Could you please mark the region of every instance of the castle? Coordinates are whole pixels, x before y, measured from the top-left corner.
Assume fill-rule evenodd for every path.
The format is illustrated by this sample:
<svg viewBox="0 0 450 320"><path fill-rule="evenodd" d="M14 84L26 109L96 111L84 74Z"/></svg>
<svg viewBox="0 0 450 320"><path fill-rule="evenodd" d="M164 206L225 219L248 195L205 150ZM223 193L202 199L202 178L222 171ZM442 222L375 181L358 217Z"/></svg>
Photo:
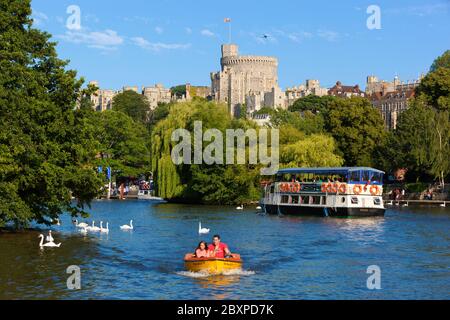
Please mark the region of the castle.
<svg viewBox="0 0 450 320"><path fill-rule="evenodd" d="M234 44L224 44L222 47L221 71L216 73L211 73L211 96L214 101L219 102L227 103L230 109L230 113L234 116L238 115L242 106L249 103L252 99L265 106L277 107L284 105L284 97L278 85L278 61L275 57L259 56L240 56L238 50L238 46Z"/></svg>

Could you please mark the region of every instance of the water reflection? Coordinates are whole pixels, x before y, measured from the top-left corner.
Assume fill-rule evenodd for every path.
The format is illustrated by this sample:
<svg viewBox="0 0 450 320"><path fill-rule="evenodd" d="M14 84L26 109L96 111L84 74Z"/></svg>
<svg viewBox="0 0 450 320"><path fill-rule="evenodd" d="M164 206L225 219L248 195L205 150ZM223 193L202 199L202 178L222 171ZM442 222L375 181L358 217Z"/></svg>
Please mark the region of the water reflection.
<svg viewBox="0 0 450 320"><path fill-rule="evenodd" d="M336 219L326 219L326 223L327 223L334 228L343 236L352 241L356 241L365 243L368 242L376 242L383 241L384 236L384 232L385 218L381 217L372 217L368 218L358 218Z"/></svg>

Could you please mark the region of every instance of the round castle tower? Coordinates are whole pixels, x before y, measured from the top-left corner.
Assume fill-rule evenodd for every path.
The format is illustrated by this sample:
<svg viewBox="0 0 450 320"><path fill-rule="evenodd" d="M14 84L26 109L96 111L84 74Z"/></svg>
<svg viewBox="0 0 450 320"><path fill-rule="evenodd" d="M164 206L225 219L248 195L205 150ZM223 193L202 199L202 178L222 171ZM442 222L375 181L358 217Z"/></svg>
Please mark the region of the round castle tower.
<svg viewBox="0 0 450 320"><path fill-rule="evenodd" d="M274 88L278 88L278 61L275 57L259 56L240 56L238 46L234 44L227 44L222 45L221 72L211 74L212 86L212 92L216 101L228 103L230 106L230 112L235 115L238 108L245 103L246 96L252 93L258 93L271 92Z"/></svg>

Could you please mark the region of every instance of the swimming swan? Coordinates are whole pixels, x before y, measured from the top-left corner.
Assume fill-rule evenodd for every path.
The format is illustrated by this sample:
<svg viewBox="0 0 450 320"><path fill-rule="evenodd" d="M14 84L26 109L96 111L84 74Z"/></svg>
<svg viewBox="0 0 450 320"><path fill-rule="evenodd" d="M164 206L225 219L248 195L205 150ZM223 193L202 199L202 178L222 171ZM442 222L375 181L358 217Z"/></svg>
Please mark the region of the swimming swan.
<svg viewBox="0 0 450 320"><path fill-rule="evenodd" d="M46 241L49 242L54 242L54 238L52 236L52 232L50 229L48 234L45 238Z"/></svg>
<svg viewBox="0 0 450 320"><path fill-rule="evenodd" d="M96 232L100 231L100 228L95 226L95 221L92 221L92 226L86 227L86 230L92 232Z"/></svg>
<svg viewBox="0 0 450 320"><path fill-rule="evenodd" d="M244 208L244 206L242 205L238 207L237 206L236 210L243 210Z"/></svg>
<svg viewBox="0 0 450 320"><path fill-rule="evenodd" d="M103 223L101 220L100 227L100 232L103 233L109 233L109 222L107 222L106 227L107 228L103 228Z"/></svg>
<svg viewBox="0 0 450 320"><path fill-rule="evenodd" d="M56 244L53 242L48 242L44 244L43 242L44 240L44 234L43 236L42 234L37 237L41 239L40 240L39 246L40 248L47 247L54 247L54 248L58 247L58 249L61 245L61 243L57 244Z"/></svg>
<svg viewBox="0 0 450 320"><path fill-rule="evenodd" d="M86 228L90 226L86 223L82 222L83 223L78 223L78 220L75 220L75 226L78 228Z"/></svg>
<svg viewBox="0 0 450 320"><path fill-rule="evenodd" d="M204 228L201 227L201 222L199 222L199 231L198 229L199 234L208 234L210 231L210 229Z"/></svg>
<svg viewBox="0 0 450 320"><path fill-rule="evenodd" d="M130 220L130 225L124 225L120 226L120 229L123 230L132 230L134 229L133 224L133 220Z"/></svg>

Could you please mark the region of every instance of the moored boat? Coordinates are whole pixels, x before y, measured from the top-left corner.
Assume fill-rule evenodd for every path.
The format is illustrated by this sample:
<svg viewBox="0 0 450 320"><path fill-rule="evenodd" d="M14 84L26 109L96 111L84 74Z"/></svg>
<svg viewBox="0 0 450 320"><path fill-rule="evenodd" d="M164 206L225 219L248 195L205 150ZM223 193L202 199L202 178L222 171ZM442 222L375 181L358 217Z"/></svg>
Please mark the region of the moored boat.
<svg viewBox="0 0 450 320"><path fill-rule="evenodd" d="M205 272L211 274L222 274L227 271L233 270L237 270L242 269L243 262L239 254L232 254L232 258L198 258L193 254L191 253L186 255L184 259L185 267L188 271L195 272Z"/></svg>
<svg viewBox="0 0 450 320"><path fill-rule="evenodd" d="M301 168L281 169L271 181L264 184L264 190L261 205L266 213L282 215L306 215L347 217L352 216L384 216L385 210L382 198L383 190L383 178L384 172L376 169L364 167L345 167L341 168Z"/></svg>

